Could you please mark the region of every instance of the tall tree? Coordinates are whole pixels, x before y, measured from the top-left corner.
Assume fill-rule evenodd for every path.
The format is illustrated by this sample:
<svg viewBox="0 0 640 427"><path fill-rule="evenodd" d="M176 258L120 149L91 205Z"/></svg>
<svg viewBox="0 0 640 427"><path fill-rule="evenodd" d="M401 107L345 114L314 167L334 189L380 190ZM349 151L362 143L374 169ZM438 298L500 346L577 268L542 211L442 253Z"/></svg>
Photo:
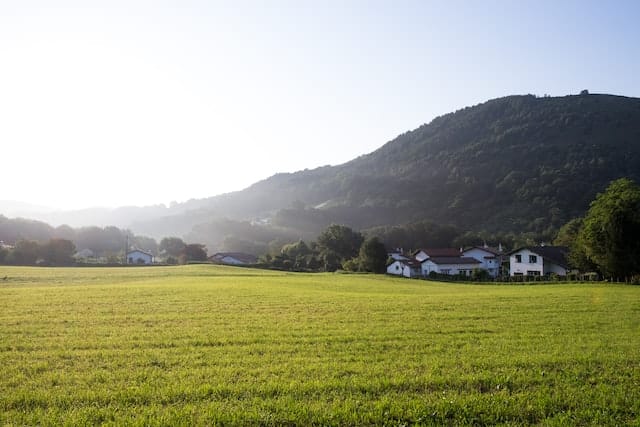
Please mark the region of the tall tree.
<svg viewBox="0 0 640 427"><path fill-rule="evenodd" d="M205 246L201 244L187 244L184 248L181 257L182 260L186 262L191 261L207 261L207 252Z"/></svg>
<svg viewBox="0 0 640 427"><path fill-rule="evenodd" d="M185 242L181 239L177 237L165 237L160 241L159 249L162 254L166 256L176 257L180 256L183 252L186 246Z"/></svg>
<svg viewBox="0 0 640 427"><path fill-rule="evenodd" d="M577 239L578 249L583 251L587 259L598 267L601 273L611 278L624 278L640 273L640 186L628 179L623 178L612 182L604 193L599 194L590 206Z"/></svg>
<svg viewBox="0 0 640 427"><path fill-rule="evenodd" d="M360 270L375 273L384 273L386 270L387 252L385 246L375 236L364 241L360 248L358 259Z"/></svg>
<svg viewBox="0 0 640 427"><path fill-rule="evenodd" d="M14 248L7 257L8 263L19 265L34 265L38 258L40 251L40 245L36 241L28 240L18 240L16 243Z"/></svg>
<svg viewBox="0 0 640 427"><path fill-rule="evenodd" d="M321 252L333 253L341 262L356 257L363 241L363 237L361 233L355 231L345 225L332 224L319 235L317 239L318 248Z"/></svg>
<svg viewBox="0 0 640 427"><path fill-rule="evenodd" d="M41 246L41 253L42 257L45 261L54 265L71 265L73 262L73 256L76 250L74 243L72 241L64 239L51 239L45 244Z"/></svg>

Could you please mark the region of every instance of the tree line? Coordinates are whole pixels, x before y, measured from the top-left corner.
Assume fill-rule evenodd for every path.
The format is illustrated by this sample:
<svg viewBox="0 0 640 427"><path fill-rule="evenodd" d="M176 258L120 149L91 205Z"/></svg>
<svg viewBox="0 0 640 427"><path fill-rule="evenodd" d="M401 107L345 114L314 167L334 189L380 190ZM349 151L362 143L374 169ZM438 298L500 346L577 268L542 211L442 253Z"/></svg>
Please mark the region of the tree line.
<svg viewBox="0 0 640 427"><path fill-rule="evenodd" d="M335 271L340 269L354 271L384 272L387 259L387 249L402 248L407 252L425 245L432 247L462 247L487 243L513 249L520 246L533 245L545 241L568 247L570 267L585 272L595 272L607 279L640 281L640 186L631 179L624 178L612 181L606 191L596 196L585 215L567 222L557 233L544 235L529 233L492 234L484 232L462 231L454 226L439 224L425 220L397 226L386 226L357 231L345 225L331 224L313 240L284 241L275 239L269 246L271 250L260 256L260 266L295 271ZM85 249L90 251L94 260L101 258L103 262L119 263L124 257L125 243L144 250L168 263L182 263L207 261L207 247L199 243L186 243L179 237L164 237L159 244L153 239L113 227L86 227L74 229L65 225L55 228L40 222L21 219L8 219L0 216L0 264L27 265L71 265L77 261L77 251Z"/></svg>
<svg viewBox="0 0 640 427"><path fill-rule="evenodd" d="M386 271L387 251L384 244L376 237L365 238L362 233L353 230L345 225L332 224L319 234L316 240L307 244L303 240L285 245L281 248L280 252L274 255L266 254L260 258L260 265L270 268L293 271L322 271L331 272L341 270L381 273Z"/></svg>
<svg viewBox="0 0 640 427"><path fill-rule="evenodd" d="M575 218L561 228L554 243L569 247L569 261L571 266L581 271L591 271L599 273L601 277L611 280L640 282L640 185L627 178L622 178L612 182L604 192L597 195L584 217Z"/></svg>
<svg viewBox="0 0 640 427"><path fill-rule="evenodd" d="M75 229L66 225L54 227L42 222L19 218L13 219L0 215L0 264L9 265L44 265L63 266L86 263L116 264L124 262L125 251L136 248L149 253L163 262L175 264L207 260L207 251L205 245L198 243L185 243L182 239L175 237L162 238L159 245L155 239L135 234L129 230L123 230L113 226L101 227L92 226Z"/></svg>

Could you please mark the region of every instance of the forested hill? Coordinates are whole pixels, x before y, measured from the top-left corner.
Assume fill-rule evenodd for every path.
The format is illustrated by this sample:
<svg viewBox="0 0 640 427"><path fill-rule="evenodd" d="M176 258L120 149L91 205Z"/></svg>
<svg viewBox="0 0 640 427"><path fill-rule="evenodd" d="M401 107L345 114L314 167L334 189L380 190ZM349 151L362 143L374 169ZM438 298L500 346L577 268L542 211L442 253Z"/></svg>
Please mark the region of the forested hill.
<svg viewBox="0 0 640 427"><path fill-rule="evenodd" d="M273 176L243 191L209 199L209 208L236 218L271 216L282 225L297 223L300 228L311 227L315 221L338 221L358 228L428 219L455 225L464 229L512 232L532 231L539 232L560 226L573 217L582 215L597 193L603 191L611 180L625 176L640 182L640 99L608 95L585 94L561 97L511 96L494 100L439 117L430 123L401 135L377 150L342 165Z"/></svg>
<svg viewBox="0 0 640 427"><path fill-rule="evenodd" d="M332 222L344 224L357 229L422 221L455 226L459 232L515 233L549 236L570 219L583 215L591 201L614 179L625 176L640 183L640 99L608 95L583 94L561 97L509 96L447 114L400 136L373 152L341 165L272 176L242 191L188 202L169 207L126 208L103 213L99 225L113 224L129 228L136 233L155 237L184 236L190 241L205 243L210 250L239 250L259 254L273 242L310 239ZM40 219L82 226L62 217Z"/></svg>

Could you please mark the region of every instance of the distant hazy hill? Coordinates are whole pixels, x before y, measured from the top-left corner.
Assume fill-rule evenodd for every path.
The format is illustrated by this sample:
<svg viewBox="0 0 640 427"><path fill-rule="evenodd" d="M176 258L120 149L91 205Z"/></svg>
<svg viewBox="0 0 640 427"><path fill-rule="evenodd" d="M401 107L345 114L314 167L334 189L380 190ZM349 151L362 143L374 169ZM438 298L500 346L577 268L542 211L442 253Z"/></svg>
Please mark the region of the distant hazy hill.
<svg viewBox="0 0 640 427"><path fill-rule="evenodd" d="M640 99L606 95L584 95L539 98L528 95L499 98L437 118L430 123L402 135L375 151L342 165L273 176L242 191L208 199L207 208L216 214L237 218L273 217L282 224L287 217L303 226L305 222L337 220L359 228L426 219L452 224L467 229L497 231L542 231L550 227L559 227L568 220L583 213L596 194L604 189L611 180L624 176L640 181Z"/></svg>
<svg viewBox="0 0 640 427"><path fill-rule="evenodd" d="M119 210L116 225L129 226L137 233L159 237L169 235L187 235L212 247L233 233L221 218L252 221L251 228L265 225L287 231L282 235L308 237L331 222L340 222L360 229L427 219L456 226L463 230L499 232L542 232L556 229L570 219L583 214L597 193L603 191L611 180L625 176L640 182L640 99L608 95L582 95L540 98L528 95L501 98L445 115L400 136L373 152L341 165L272 176L244 190L207 199L195 200L168 208L160 207ZM244 240L252 232L246 224Z"/></svg>

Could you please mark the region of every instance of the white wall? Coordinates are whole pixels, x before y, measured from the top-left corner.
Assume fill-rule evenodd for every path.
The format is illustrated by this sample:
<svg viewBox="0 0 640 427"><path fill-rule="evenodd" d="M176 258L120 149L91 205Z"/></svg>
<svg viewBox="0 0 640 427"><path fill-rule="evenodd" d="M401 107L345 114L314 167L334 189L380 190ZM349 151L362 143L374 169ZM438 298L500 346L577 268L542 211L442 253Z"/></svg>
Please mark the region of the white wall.
<svg viewBox="0 0 640 427"><path fill-rule="evenodd" d="M463 252L463 256L467 257L471 257L477 260L481 263L481 268L487 271L491 277L497 277L499 270L499 259L493 254L480 248L472 248Z"/></svg>
<svg viewBox="0 0 640 427"><path fill-rule="evenodd" d="M233 257L229 256L226 256L222 258L221 261L222 262L226 264L238 265L245 264L245 263Z"/></svg>
<svg viewBox="0 0 640 427"><path fill-rule="evenodd" d="M398 261L394 261L393 263L388 266L387 267L387 274L396 275L403 275L403 273L402 264Z"/></svg>
<svg viewBox="0 0 640 427"><path fill-rule="evenodd" d="M130 264L139 264L141 259L144 264L151 264L152 262L152 256L139 251L132 251L127 254L127 262Z"/></svg>
<svg viewBox="0 0 640 427"><path fill-rule="evenodd" d="M561 276L566 276L567 274L567 270L566 268L556 264L549 261L545 261L544 264L544 274L547 274L554 273Z"/></svg>
<svg viewBox="0 0 640 427"><path fill-rule="evenodd" d="M422 262L422 275L427 276L431 272L435 272L441 274L455 275L460 274L461 270L469 271L470 270L472 271L481 267L481 263L475 264L437 264L430 260Z"/></svg>
<svg viewBox="0 0 640 427"><path fill-rule="evenodd" d="M407 265L400 261L395 261L387 267L387 273L394 275L400 275L409 278L415 277L419 275L419 272L413 271L411 267Z"/></svg>
<svg viewBox="0 0 640 427"><path fill-rule="evenodd" d="M527 275L531 271L537 271L540 275L544 275L543 257L527 249L524 249L510 255L510 276L514 276L517 274ZM530 262L530 256L536 256L536 262L534 263ZM517 262L516 255L521 255L521 262Z"/></svg>

